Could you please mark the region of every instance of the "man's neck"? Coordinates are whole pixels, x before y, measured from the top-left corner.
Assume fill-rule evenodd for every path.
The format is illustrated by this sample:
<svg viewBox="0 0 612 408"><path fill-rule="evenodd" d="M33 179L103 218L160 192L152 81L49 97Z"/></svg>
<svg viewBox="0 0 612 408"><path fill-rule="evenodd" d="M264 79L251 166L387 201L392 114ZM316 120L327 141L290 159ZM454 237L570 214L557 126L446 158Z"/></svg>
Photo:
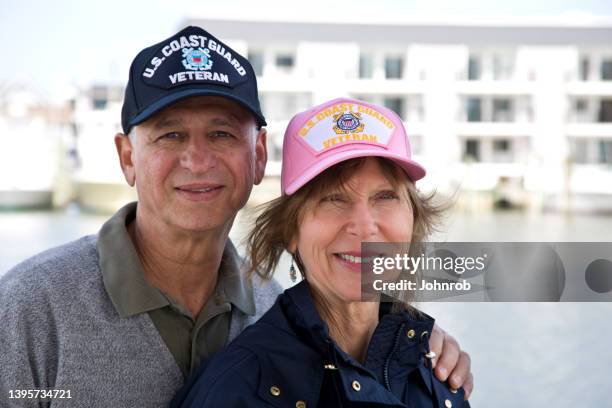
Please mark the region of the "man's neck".
<svg viewBox="0 0 612 408"><path fill-rule="evenodd" d="M218 230L209 231L199 234L189 234L178 231L174 233L166 228L163 229L153 223L148 223L138 218L138 211L136 217L132 223L128 225L128 231L133 242L141 262L146 280L153 286L164 292L188 310L194 319L198 316L203 307L214 292L217 284L219 267L232 222Z"/></svg>

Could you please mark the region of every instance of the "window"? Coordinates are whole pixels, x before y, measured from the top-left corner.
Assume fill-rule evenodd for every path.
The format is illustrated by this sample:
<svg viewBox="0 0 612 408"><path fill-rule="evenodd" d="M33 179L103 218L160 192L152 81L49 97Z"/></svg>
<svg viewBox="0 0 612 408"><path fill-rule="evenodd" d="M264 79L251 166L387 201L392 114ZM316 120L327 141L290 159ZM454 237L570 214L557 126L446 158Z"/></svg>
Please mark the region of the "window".
<svg viewBox="0 0 612 408"><path fill-rule="evenodd" d="M293 55L287 54L280 54L276 56L276 66L281 68L285 68L288 69L293 68L294 64L294 59Z"/></svg>
<svg viewBox="0 0 612 408"><path fill-rule="evenodd" d="M479 122L482 120L481 111L481 98L467 98L467 118L468 122Z"/></svg>
<svg viewBox="0 0 612 408"><path fill-rule="evenodd" d="M259 77L263 75L264 58L263 53L255 51L249 51L248 55L248 59L252 66L255 73L255 75Z"/></svg>
<svg viewBox="0 0 612 408"><path fill-rule="evenodd" d="M604 123L612 122L612 100L608 99L609 100L601 100L600 105L599 116L598 121Z"/></svg>
<svg viewBox="0 0 612 408"><path fill-rule="evenodd" d="M587 81L589 76L590 64L588 57L582 57L580 63L580 79L583 81Z"/></svg>
<svg viewBox="0 0 612 408"><path fill-rule="evenodd" d="M513 60L514 56L510 53L498 53L493 55L493 80L507 80L512 78L513 74Z"/></svg>
<svg viewBox="0 0 612 408"><path fill-rule="evenodd" d="M359 62L359 78L365 79L369 79L373 77L374 63L372 55L360 55Z"/></svg>
<svg viewBox="0 0 612 408"><path fill-rule="evenodd" d="M106 109L108 101L106 98L102 97L95 97L93 100L93 109L96 110L102 110Z"/></svg>
<svg viewBox="0 0 612 408"><path fill-rule="evenodd" d="M464 145L464 161L473 161L480 162L480 141L476 139L466 139Z"/></svg>
<svg viewBox="0 0 612 408"><path fill-rule="evenodd" d="M512 108L512 104L510 99L493 99L493 118L492 118L494 122L512 122L513 120Z"/></svg>
<svg viewBox="0 0 612 408"><path fill-rule="evenodd" d="M604 80L612 80L612 59L603 59L601 65L601 79Z"/></svg>
<svg viewBox="0 0 612 408"><path fill-rule="evenodd" d="M405 117L404 119L410 122L420 122L424 120L424 113L423 100L422 95L410 95L405 102L407 102L404 109L405 113Z"/></svg>
<svg viewBox="0 0 612 408"><path fill-rule="evenodd" d="M592 120L590 113L589 106L589 101L583 98L579 98L574 101L573 112L573 120L580 122L591 122Z"/></svg>
<svg viewBox="0 0 612 408"><path fill-rule="evenodd" d="M507 139L494 139L492 142L492 161L498 163L507 163L513 161L512 142Z"/></svg>
<svg viewBox="0 0 612 408"><path fill-rule="evenodd" d="M510 144L509 140L505 139L499 139L493 141L493 151L499 153L505 153L509 151L510 149Z"/></svg>
<svg viewBox="0 0 612 408"><path fill-rule="evenodd" d="M479 80L481 76L481 71L480 60L478 57L474 56L470 56L469 58L468 65L468 80Z"/></svg>
<svg viewBox="0 0 612 408"><path fill-rule="evenodd" d="M91 88L90 95L92 103L93 110L102 110L106 109L109 101L109 88L105 86L100 86L96 85Z"/></svg>
<svg viewBox="0 0 612 408"><path fill-rule="evenodd" d="M600 140L599 143L599 163L606 164L612 164L612 141L608 140Z"/></svg>
<svg viewBox="0 0 612 408"><path fill-rule="evenodd" d="M390 109L396 113L400 116L400 118L404 119L404 102L402 98L396 97L385 97L384 100L383 105L389 109Z"/></svg>
<svg viewBox="0 0 612 408"><path fill-rule="evenodd" d="M401 57L391 57L389 56L385 58L385 78L390 79L399 79L402 77L403 65L403 61Z"/></svg>
<svg viewBox="0 0 612 408"><path fill-rule="evenodd" d="M589 162L589 141L582 139L573 139L570 143L571 156L574 163L584 164Z"/></svg>
<svg viewBox="0 0 612 408"><path fill-rule="evenodd" d="M584 113L588 108L588 104L586 99L577 99L575 102L575 111L578 113Z"/></svg>

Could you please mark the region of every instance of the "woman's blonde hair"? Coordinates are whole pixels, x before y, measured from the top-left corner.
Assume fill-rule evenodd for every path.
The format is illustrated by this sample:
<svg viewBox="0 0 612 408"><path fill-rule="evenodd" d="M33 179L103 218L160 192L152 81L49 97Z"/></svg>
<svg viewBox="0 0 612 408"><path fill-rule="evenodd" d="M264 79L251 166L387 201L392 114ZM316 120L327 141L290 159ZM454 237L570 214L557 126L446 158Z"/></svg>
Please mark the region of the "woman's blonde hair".
<svg viewBox="0 0 612 408"><path fill-rule="evenodd" d="M247 237L247 253L250 257L250 273L256 273L265 279L271 279L282 254L296 237L304 214L315 206L325 195L338 190L346 191L349 187L348 180L366 161L369 157L361 157L348 160L335 165L326 170L291 195L284 195L256 208L257 216L250 232ZM412 208L413 216L413 229L411 246L423 242L426 237L436 229L445 207L434 203L435 192L428 195L421 194L403 170L393 162L387 159L375 157L383 172L397 193L404 193ZM292 254L294 260L303 276L304 267L299 256Z"/></svg>

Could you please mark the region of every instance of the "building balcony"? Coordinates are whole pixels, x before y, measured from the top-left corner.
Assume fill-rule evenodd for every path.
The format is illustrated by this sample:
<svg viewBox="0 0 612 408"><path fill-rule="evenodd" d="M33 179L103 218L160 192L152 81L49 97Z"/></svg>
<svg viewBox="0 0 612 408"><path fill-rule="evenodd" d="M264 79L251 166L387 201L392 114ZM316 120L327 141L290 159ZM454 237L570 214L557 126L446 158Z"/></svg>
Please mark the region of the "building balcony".
<svg viewBox="0 0 612 408"><path fill-rule="evenodd" d="M525 122L459 122L455 124L455 131L458 136L498 137L521 137L530 136L533 132L533 124Z"/></svg>
<svg viewBox="0 0 612 408"><path fill-rule="evenodd" d="M612 81L572 81L567 83L565 87L566 93L570 96L612 96Z"/></svg>
<svg viewBox="0 0 612 408"><path fill-rule="evenodd" d="M600 138L608 138L612 139L612 123L597 123L569 123L565 125L565 133L567 136L579 138L591 138L595 137Z"/></svg>

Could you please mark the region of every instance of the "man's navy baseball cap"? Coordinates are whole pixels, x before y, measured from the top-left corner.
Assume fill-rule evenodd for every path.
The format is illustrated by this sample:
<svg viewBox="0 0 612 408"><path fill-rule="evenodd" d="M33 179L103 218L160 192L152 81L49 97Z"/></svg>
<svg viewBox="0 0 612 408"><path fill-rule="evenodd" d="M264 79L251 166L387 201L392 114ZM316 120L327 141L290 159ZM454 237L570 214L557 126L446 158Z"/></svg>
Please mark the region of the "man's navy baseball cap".
<svg viewBox="0 0 612 408"><path fill-rule="evenodd" d="M239 103L254 115L258 126L266 126L266 121L261 111L258 95L256 79L253 69L248 60L207 32L199 27L189 26L171 37L141 51L132 62L122 110L122 125L124 133L128 134L132 127L143 122L158 112L176 102L189 97L206 95L226 97Z"/></svg>

